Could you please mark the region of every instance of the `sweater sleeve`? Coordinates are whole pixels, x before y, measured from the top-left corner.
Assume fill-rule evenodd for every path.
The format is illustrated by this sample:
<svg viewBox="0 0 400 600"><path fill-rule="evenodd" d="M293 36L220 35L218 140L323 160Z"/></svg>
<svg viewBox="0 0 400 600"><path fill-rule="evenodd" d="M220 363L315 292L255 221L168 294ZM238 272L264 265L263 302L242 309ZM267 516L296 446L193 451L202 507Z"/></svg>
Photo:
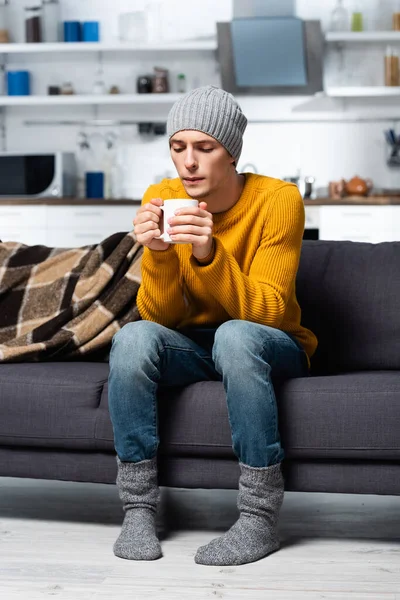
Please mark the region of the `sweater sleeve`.
<svg viewBox="0 0 400 600"><path fill-rule="evenodd" d="M166 251L156 251L145 248L141 265L141 272L142 280L137 297L137 306L142 319L156 322L170 328L174 328L186 313L186 305L182 288L180 284L179 270L179 261L174 247L171 243ZM142 204L146 204L151 199L160 196L157 186L150 186L143 196Z"/></svg>
<svg viewBox="0 0 400 600"><path fill-rule="evenodd" d="M286 186L276 192L264 224L262 238L250 268L248 275L244 274L235 258L224 247L220 240L216 239L214 259L208 265L201 265L191 257L192 267L209 292L223 307L231 318L251 321L278 328L283 320L288 300L294 285L299 262L304 226L304 204L300 194L294 186Z"/></svg>

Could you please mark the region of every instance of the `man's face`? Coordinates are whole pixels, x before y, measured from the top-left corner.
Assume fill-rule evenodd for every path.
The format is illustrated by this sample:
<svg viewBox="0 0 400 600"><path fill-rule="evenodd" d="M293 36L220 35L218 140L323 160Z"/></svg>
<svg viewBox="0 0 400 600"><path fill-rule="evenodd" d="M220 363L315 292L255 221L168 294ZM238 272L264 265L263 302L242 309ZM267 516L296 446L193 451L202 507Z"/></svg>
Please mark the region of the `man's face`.
<svg viewBox="0 0 400 600"><path fill-rule="evenodd" d="M220 143L210 136L201 132L193 130L184 130L176 133L170 140L170 146L171 156L179 176L188 195L195 199L202 199L221 189L234 168L234 159Z"/></svg>

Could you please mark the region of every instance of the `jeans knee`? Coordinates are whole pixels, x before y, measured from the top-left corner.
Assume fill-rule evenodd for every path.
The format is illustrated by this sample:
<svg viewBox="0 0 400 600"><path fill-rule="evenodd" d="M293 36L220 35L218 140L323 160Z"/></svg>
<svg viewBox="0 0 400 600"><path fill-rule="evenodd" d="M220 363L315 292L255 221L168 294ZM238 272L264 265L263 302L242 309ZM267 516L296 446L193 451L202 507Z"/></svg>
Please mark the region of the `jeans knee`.
<svg viewBox="0 0 400 600"><path fill-rule="evenodd" d="M254 330L254 324L243 320L231 320L222 324L216 331L213 349L213 358L215 362L221 364L221 362L231 365L235 363L239 365L243 365L245 351L249 349L257 353L258 349L262 350L259 343L259 338Z"/></svg>
<svg viewBox="0 0 400 600"><path fill-rule="evenodd" d="M120 359L134 359L134 357L147 356L157 346L160 335L160 325L153 322L143 320L128 323L121 328L114 336L112 342L112 346L110 358L110 362Z"/></svg>

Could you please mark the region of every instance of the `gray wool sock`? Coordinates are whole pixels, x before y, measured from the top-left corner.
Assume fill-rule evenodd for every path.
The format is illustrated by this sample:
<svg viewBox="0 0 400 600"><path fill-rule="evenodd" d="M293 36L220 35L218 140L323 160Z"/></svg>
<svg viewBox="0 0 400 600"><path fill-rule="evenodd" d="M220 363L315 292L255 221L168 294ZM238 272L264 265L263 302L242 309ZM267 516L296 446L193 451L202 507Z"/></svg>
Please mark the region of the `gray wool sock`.
<svg viewBox="0 0 400 600"><path fill-rule="evenodd" d="M133 560L154 560L162 556L160 543L156 534L156 512L160 494L157 481L157 467L156 458L135 463L121 461L117 458L118 468L117 485L119 493L125 512L125 516L120 535L114 545L114 554L121 558Z"/></svg>
<svg viewBox="0 0 400 600"><path fill-rule="evenodd" d="M239 520L222 536L213 540L208 544L199 548L195 557L195 562L199 564L221 566L246 564L258 560L279 549L279 539L277 529L279 513L283 501L284 485L280 464L262 468L254 468L240 463L241 475L239 481L238 506L240 513Z"/></svg>

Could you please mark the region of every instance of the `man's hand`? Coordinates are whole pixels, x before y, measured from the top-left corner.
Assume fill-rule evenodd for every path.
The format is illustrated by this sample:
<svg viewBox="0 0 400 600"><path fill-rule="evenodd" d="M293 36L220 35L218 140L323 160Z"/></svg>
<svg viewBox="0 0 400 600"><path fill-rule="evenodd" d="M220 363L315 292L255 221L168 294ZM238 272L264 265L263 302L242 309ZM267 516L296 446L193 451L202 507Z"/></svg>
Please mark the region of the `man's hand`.
<svg viewBox="0 0 400 600"><path fill-rule="evenodd" d="M192 254L199 260L206 258L211 253L213 246L213 218L211 213L207 211L207 204L204 202L200 202L198 207L184 207L177 210L174 217L170 218L168 223L169 227L167 230L171 238L175 242L188 243L192 244Z"/></svg>
<svg viewBox="0 0 400 600"><path fill-rule="evenodd" d="M163 205L163 200L159 198L150 199L150 202L140 207L136 214L133 222L135 234L138 242L152 250L161 251L168 249L170 243L155 239L161 235L160 226L160 220L162 220L162 211L159 207Z"/></svg>

